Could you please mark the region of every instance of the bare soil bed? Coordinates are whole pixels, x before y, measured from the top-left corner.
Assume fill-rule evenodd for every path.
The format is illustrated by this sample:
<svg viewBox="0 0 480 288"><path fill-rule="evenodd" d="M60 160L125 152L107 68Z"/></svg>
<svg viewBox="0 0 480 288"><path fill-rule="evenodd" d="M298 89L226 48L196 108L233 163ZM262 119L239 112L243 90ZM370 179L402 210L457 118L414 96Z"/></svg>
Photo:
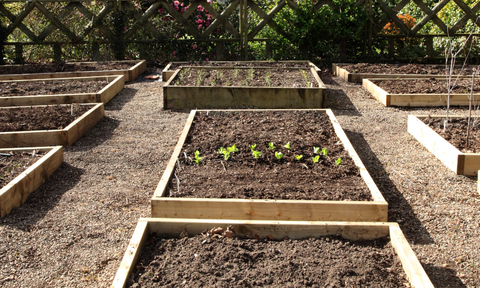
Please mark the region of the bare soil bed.
<svg viewBox="0 0 480 288"><path fill-rule="evenodd" d="M356 64L336 64L340 67L345 69L351 73L362 73L389 74L426 74L439 75L446 74L445 65L436 65L414 64L379 64L361 63ZM474 67L465 67L462 73L464 75L471 75ZM456 76L460 71L461 66L456 70L453 71Z"/></svg>
<svg viewBox="0 0 480 288"><path fill-rule="evenodd" d="M181 170L176 167L175 174L181 184L177 187L177 178L172 177L168 192L169 197L206 198L271 199L306 200L348 200L355 201L372 200L370 192L360 175L359 170L335 134L329 118L325 113L308 111L272 112L211 112L198 112L181 153L189 157L179 159ZM231 153L228 159L217 153L220 147L227 149L235 144L239 152ZM256 160L249 146L256 144L255 151L259 151L263 154ZM314 154L314 146L327 149L327 157L319 152ZM198 149L202 158L199 164L196 164L194 154ZM276 159L275 151L284 155L281 160ZM271 150L267 144L273 142L275 149ZM313 163L312 157L318 156L318 163ZM299 155L304 155L300 161L294 158ZM283 146L290 143L290 150ZM335 163L340 157L340 165Z"/></svg>
<svg viewBox="0 0 480 288"><path fill-rule="evenodd" d="M36 152L34 155L30 152L21 151L23 152L0 153L0 189L7 184L12 180L31 166L45 154L44 152Z"/></svg>
<svg viewBox="0 0 480 288"><path fill-rule="evenodd" d="M286 239L280 240L228 238L212 233L206 233L198 236L173 239L158 235L151 235L143 251L129 287L177 287L181 285L192 287L212 286L219 287L254 287L258 286L279 287L405 287L404 283L408 283L399 260L387 238L367 241L349 241L334 235L315 239L295 240Z"/></svg>
<svg viewBox="0 0 480 288"><path fill-rule="evenodd" d="M53 81L37 81L15 82L0 82L0 97L16 96L37 95L71 94L74 93L94 93L99 91L107 85L108 85L108 81L90 81L68 80L57 80Z"/></svg>
<svg viewBox="0 0 480 288"><path fill-rule="evenodd" d="M265 87L318 87L318 84L308 67L304 70L298 69L282 69L278 68L266 69L255 68L245 69L220 69L216 70L197 68L184 68L178 75L172 84L180 86L213 86L215 87L228 86Z"/></svg>
<svg viewBox="0 0 480 288"><path fill-rule="evenodd" d="M238 62L218 62L196 61L191 61L184 64L172 63L169 70L177 69L182 66L189 66L196 67L200 66L221 67L262 67L283 68L307 68L312 67L306 62L279 62L275 61L253 62L246 62L242 61Z"/></svg>
<svg viewBox="0 0 480 288"><path fill-rule="evenodd" d="M468 118L451 118L444 133L444 118L428 118L422 121L440 135L451 144L462 152L467 153L476 153L480 152L480 123L472 118L471 121L471 128L469 138L469 145L470 146L466 147L466 139L468 123Z"/></svg>
<svg viewBox="0 0 480 288"><path fill-rule="evenodd" d="M46 130L62 129L68 126L69 124L89 110L92 106L84 105L73 105L54 105L38 107L34 106L30 107L12 108L0 109L0 132L19 131Z"/></svg>
<svg viewBox="0 0 480 288"><path fill-rule="evenodd" d="M63 62L59 63L49 63L41 64L37 63L18 65L8 65L0 66L0 74L18 74L41 73L65 72L84 71L94 71L117 70L122 70L131 68L134 65L131 63L90 63L92 64L84 63L68 63Z"/></svg>
<svg viewBox="0 0 480 288"><path fill-rule="evenodd" d="M433 78L431 79L409 80L377 80L375 79L369 80L387 92L391 94L446 94L448 93L446 81ZM465 94L470 93L471 85L471 81L459 79L456 83L451 92L452 93ZM475 94L480 92L480 85L476 84L472 87Z"/></svg>

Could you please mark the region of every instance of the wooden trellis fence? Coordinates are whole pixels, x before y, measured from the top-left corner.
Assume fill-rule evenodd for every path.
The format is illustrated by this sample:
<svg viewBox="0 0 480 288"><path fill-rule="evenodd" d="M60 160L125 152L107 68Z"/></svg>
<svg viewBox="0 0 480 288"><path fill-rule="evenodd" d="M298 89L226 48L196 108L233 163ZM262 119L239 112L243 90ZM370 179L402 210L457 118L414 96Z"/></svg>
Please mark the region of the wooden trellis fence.
<svg viewBox="0 0 480 288"><path fill-rule="evenodd" d="M16 62L23 62L23 46L28 45L52 45L55 60L61 60L62 44L91 44L92 58L99 60L99 44L108 44L116 41L139 44L140 57L145 58L145 48L152 39L175 40L166 38L151 22L152 16L160 9L167 11L187 32L189 37L184 41L212 42L216 44L219 61L223 56L224 42L238 42L243 57L247 57L249 41L267 41L267 56L269 52L269 39L258 37L267 25L273 28L279 34L284 34L282 28L273 19L281 9L298 9L297 1L290 0L281 0L269 11L263 11L260 0L230 0L222 11L217 11L207 0L195 0L181 13L166 0L141 0L149 2L140 9L138 3L133 0L116 0L98 1L103 7L95 13L88 9L87 0L0 0L0 16L3 16L3 27L0 31L0 39L3 45L15 45ZM394 39L408 37L425 38L428 52L433 50L433 38L450 36L461 37L469 36L458 32L470 20L480 27L477 14L480 9L480 1L471 8L462 0L443 0L431 8L421 0L400 0L393 8L383 0L358 0L355 5L365 7L365 11L370 15L375 11L382 13L381 20L376 23L369 21L365 30L365 46L370 47L374 38L383 37L389 39L389 54L394 54ZM411 29L398 17L400 10L412 1L424 12L425 16ZM437 15L440 10L452 1L463 11L464 15L453 27L448 27ZM107 17L118 11L131 11L129 20L131 24L120 33L107 24ZM42 31L35 33L32 28L24 23L30 13L35 10L41 13L49 22ZM212 15L212 22L205 30L199 30L195 25L194 14L199 5ZM89 20L87 25L73 29L64 22L76 11ZM426 24L433 22L444 33L433 35L419 33ZM394 22L401 32L396 35L382 34L383 27L390 22ZM327 4L331 9L340 9L329 0L319 0L314 4L315 11ZM8 37L18 28L24 36L22 41L13 41ZM64 41L50 41L48 36L55 32L62 34ZM151 34L148 39L137 39L137 34L141 28ZM225 37L212 37L213 32L221 27ZM253 24L248 21L254 13L260 20ZM99 31L103 36L91 40L89 36ZM47 4L57 3L56 9L48 8ZM18 4L14 10L12 3Z"/></svg>

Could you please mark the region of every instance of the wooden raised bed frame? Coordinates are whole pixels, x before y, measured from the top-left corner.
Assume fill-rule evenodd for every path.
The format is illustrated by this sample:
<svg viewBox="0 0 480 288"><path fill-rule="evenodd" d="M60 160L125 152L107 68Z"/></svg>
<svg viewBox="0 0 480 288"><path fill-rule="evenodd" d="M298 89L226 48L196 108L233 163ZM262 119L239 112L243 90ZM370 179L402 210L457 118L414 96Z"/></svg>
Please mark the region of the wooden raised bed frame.
<svg viewBox="0 0 480 288"><path fill-rule="evenodd" d="M133 81L142 73L146 70L146 60L126 60L124 61L116 61L114 62L127 63L132 63L133 66L128 69L116 70L92 71L84 71L62 72L43 73L15 74L10 74L0 75L0 80L15 80L36 79L63 78L82 77L103 76L107 76L122 75L125 77L125 81ZM80 63L90 64L101 63L103 62L82 62Z"/></svg>
<svg viewBox="0 0 480 288"><path fill-rule="evenodd" d="M446 106L447 104L448 94L436 94L432 93L428 94L390 94L378 86L368 79L363 79L363 87L367 89L374 97L384 105L387 106ZM469 100L470 94L450 94L450 105L467 106L469 105ZM391 81L400 80L419 80L417 79L400 79L378 78L377 78L371 80L387 80ZM476 105L480 98L480 94L474 94L474 99L473 104Z"/></svg>
<svg viewBox="0 0 480 288"><path fill-rule="evenodd" d="M185 228L190 235L199 234L206 229L214 227L221 227L225 229L231 224L239 236L247 235L252 236L256 234L261 238L271 235L278 239L282 239L287 236L291 239L302 239L333 234L339 234L343 237L350 240L370 240L382 237L389 236L393 247L402 264L403 268L412 287L419 288L430 288L434 287L407 241L397 223L359 222L308 222L286 221L245 221L221 220L175 219L140 219L124 255L123 259L113 281L112 288L123 288L131 274L142 251L148 235L154 232L161 234L168 234L172 236L178 236Z"/></svg>
<svg viewBox="0 0 480 288"><path fill-rule="evenodd" d="M104 87L100 91L91 93L60 94L52 95L30 95L16 96L0 97L0 107L17 106L43 105L58 104L85 103L107 103L124 88L125 78L122 74L118 76L106 76L84 77L62 78L37 79L21 80L14 80L0 81L1 82L24 82L47 81L69 80L88 81L98 81L105 80L111 83Z"/></svg>
<svg viewBox="0 0 480 288"><path fill-rule="evenodd" d="M326 101L326 88L314 68L309 68L316 80L319 87L308 88L276 87L254 87L232 86L213 87L209 86L177 86L172 84L181 69L176 70L174 74L167 82L163 88L164 109L227 109L233 107L251 107L269 109L293 109L324 108ZM193 68L214 70L229 69L233 68L217 67L195 67ZM243 68L238 66L238 69L250 69L251 67ZM297 68L287 68L290 70L301 70Z"/></svg>
<svg viewBox="0 0 480 288"><path fill-rule="evenodd" d="M390 80L399 78L400 79L416 79L431 78L433 77L438 79L445 78L447 75L429 74L389 74L367 73L351 73L344 69L338 66L346 63L333 63L332 68L333 74L342 78L347 82L362 83L363 79L375 79L382 78ZM461 76L461 78L470 78L473 76L469 75L470 76Z"/></svg>
<svg viewBox="0 0 480 288"><path fill-rule="evenodd" d="M248 68L263 68L262 64L269 63L307 63L310 67L315 69L318 75L321 70L315 65L311 62L307 60L288 60L286 61L208 61L204 67L207 68L213 68L213 66L207 64L232 64L231 68L232 67L238 67L236 66L232 66L236 63L254 63L258 66L253 66ZM181 65L185 67L192 66L190 62L184 61L180 61L176 62L172 62L168 63L166 67L162 71L162 81L167 82L173 75L178 69L171 70L171 65ZM197 67L196 65L192 67ZM219 66L214 66L217 67Z"/></svg>
<svg viewBox="0 0 480 288"><path fill-rule="evenodd" d="M195 116L197 110L192 110L171 158L158 185L151 201L152 211L152 217L171 218L225 219L248 220L281 220L304 221L358 221L387 222L388 205L365 167L330 109L318 109L328 115L339 138L359 169L361 175L372 194L373 201L337 201L315 200L277 200L243 199L190 198L164 197L170 179L173 174L175 165ZM259 112L263 110L227 110L231 111L251 111Z"/></svg>
<svg viewBox="0 0 480 288"><path fill-rule="evenodd" d="M10 212L12 208L17 207L24 203L29 195L43 184L54 171L60 166L63 161L63 150L62 146L57 146L55 147L43 147L21 148L0 149L0 153L7 153L11 151L19 152L24 151L29 151L38 150L36 151L49 152L34 163L34 164L11 181L0 190L0 217L3 217Z"/></svg>
<svg viewBox="0 0 480 288"><path fill-rule="evenodd" d="M429 117L425 115L408 115L408 132L416 138L426 149L432 153L450 169L458 175L476 175L480 169L480 153L464 153L456 148L432 129L421 121ZM445 118L445 116L429 116L432 118ZM455 118L462 118L462 116L448 116Z"/></svg>
<svg viewBox="0 0 480 288"><path fill-rule="evenodd" d="M92 108L63 129L53 130L18 131L8 132L0 132L0 148L17 147L27 147L46 146L59 145L70 146L77 140L83 136L88 130L96 125L104 116L104 103L90 103L88 104L79 104L82 105L92 105ZM9 107L5 107L0 109L12 109Z"/></svg>

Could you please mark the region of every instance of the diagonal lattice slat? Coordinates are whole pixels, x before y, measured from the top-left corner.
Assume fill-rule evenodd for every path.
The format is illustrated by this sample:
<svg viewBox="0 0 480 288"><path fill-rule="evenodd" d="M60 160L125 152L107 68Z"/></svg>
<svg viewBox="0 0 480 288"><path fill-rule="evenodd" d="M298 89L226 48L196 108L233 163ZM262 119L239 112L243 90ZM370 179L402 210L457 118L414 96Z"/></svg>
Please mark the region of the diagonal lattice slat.
<svg viewBox="0 0 480 288"><path fill-rule="evenodd" d="M124 39L128 39L132 37L142 26L143 25L147 25L147 30L148 28L150 23L147 21L150 16L156 11L157 11L161 4L160 2L155 2L157 3L154 3L145 11L143 15L137 12L135 16L137 20L133 25L127 32L124 37ZM149 29L157 38L161 35L155 30ZM132 5L128 2L127 2L130 7L130 9L134 9Z"/></svg>
<svg viewBox="0 0 480 288"><path fill-rule="evenodd" d="M78 40L77 36L72 32L62 23L47 9L41 4L38 2L34 2L36 8L41 12L51 21L53 25L57 26L72 42L77 42Z"/></svg>
<svg viewBox="0 0 480 288"><path fill-rule="evenodd" d="M39 41L38 37L27 27L22 22L35 7L34 3L30 3L20 14L16 16L12 14L9 10L6 9L2 3L0 3L0 12L1 12L13 23L10 23L7 27L7 35L11 34L17 27L28 37L33 41L35 42Z"/></svg>
<svg viewBox="0 0 480 288"><path fill-rule="evenodd" d="M450 33L456 33L458 30L462 28L467 24L468 20L472 19L472 22L475 23L474 19L473 19L467 14L459 20L450 30ZM480 9L480 2L478 2L471 10L475 15ZM476 23L478 27L480 20L477 20Z"/></svg>
<svg viewBox="0 0 480 288"><path fill-rule="evenodd" d="M397 4L397 5L391 10L395 12L395 15L397 15L405 6L411 2L411 0L403 0ZM384 18L384 19L380 21L380 22L374 30L375 35L376 34L381 32L385 26L385 25L391 21L389 18Z"/></svg>
<svg viewBox="0 0 480 288"><path fill-rule="evenodd" d="M407 35L411 35L413 33L412 32L396 15L397 13L390 8L388 6L383 0L377 0L377 2L382 10L387 14L387 15L399 28L403 33Z"/></svg>
<svg viewBox="0 0 480 288"><path fill-rule="evenodd" d="M172 16L173 16L175 20L177 20L180 24L184 26L191 35L197 39L201 39L201 35L193 25L189 23L186 19L171 6L166 2L161 2L166 11L167 10Z"/></svg>
<svg viewBox="0 0 480 288"><path fill-rule="evenodd" d="M103 8L98 15L94 15L84 6L80 3L75 3L78 10L86 17L91 20L89 24L83 30L80 39L84 39L95 27L99 29L106 37L111 38L113 34L110 29L107 28L102 22L102 21L111 10L112 6L111 2L107 2Z"/></svg>
<svg viewBox="0 0 480 288"><path fill-rule="evenodd" d="M56 16L59 20L63 19L68 16L75 7L76 6L75 3L71 2ZM38 35L38 39L41 41L45 40L45 38L53 32L53 31L58 28L53 24L51 23Z"/></svg>
<svg viewBox="0 0 480 288"><path fill-rule="evenodd" d="M286 0L281 0L267 15L257 4L250 0L248 4L257 15L262 19L254 29L249 33L248 38L253 39L267 24L271 27L275 29L280 35L285 35L285 33L277 23L273 21L274 16L286 5Z"/></svg>
<svg viewBox="0 0 480 288"><path fill-rule="evenodd" d="M239 33L233 26L230 22L225 19L232 14L235 9L238 5L239 1L235 1L230 4L223 12L219 14L207 1L203 0L201 2L202 6L209 11L209 12L215 19L209 26L201 35L204 39L213 32L217 27L223 23L226 29L235 37L239 38Z"/></svg>
<svg viewBox="0 0 480 288"><path fill-rule="evenodd" d="M437 13L451 0L443 0L436 5L432 10L421 0L413 0L414 2L426 15L423 19L414 26L412 30L415 35L421 28L422 28L431 20L445 33L447 33L448 29L448 28L441 19L437 17Z"/></svg>

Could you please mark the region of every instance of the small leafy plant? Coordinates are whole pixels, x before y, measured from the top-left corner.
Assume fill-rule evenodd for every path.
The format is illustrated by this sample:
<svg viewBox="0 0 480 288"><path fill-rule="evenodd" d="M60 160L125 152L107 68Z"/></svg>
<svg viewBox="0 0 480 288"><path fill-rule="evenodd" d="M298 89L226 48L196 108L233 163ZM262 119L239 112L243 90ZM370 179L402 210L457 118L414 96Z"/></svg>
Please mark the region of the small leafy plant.
<svg viewBox="0 0 480 288"><path fill-rule="evenodd" d="M262 152L260 151L252 151L252 153L255 159L258 159L262 154Z"/></svg>
<svg viewBox="0 0 480 288"><path fill-rule="evenodd" d="M325 148L324 147L321 151L321 153L325 156L329 155L328 154L328 150Z"/></svg>
<svg viewBox="0 0 480 288"><path fill-rule="evenodd" d="M311 83L308 81L308 77L306 71L302 70L302 74L306 82L307 86L308 87L312 87Z"/></svg>
<svg viewBox="0 0 480 288"><path fill-rule="evenodd" d="M196 86L200 86L201 83L204 76L204 70L202 69L198 71L198 73L196 81Z"/></svg>
<svg viewBox="0 0 480 288"><path fill-rule="evenodd" d="M233 80L235 80L238 74L238 68L234 68L233 76Z"/></svg>
<svg viewBox="0 0 480 288"><path fill-rule="evenodd" d="M320 147L313 147L313 150L314 154L320 154Z"/></svg>
<svg viewBox="0 0 480 288"><path fill-rule="evenodd" d="M234 144L230 147L227 147L228 152L233 153L237 152L239 151L237 147L236 148L236 144Z"/></svg>
<svg viewBox="0 0 480 288"><path fill-rule="evenodd" d="M294 156L297 161L301 161L301 160L303 157L303 155L296 155Z"/></svg>
<svg viewBox="0 0 480 288"><path fill-rule="evenodd" d="M271 87L272 85L271 79L270 76L271 78L270 73L271 75L270 70L268 70L266 76L265 75L265 80L267 84L268 87Z"/></svg>
<svg viewBox="0 0 480 288"><path fill-rule="evenodd" d="M320 156L318 155L314 156L316 157L312 157L313 164L314 163L318 163L320 158Z"/></svg>
<svg viewBox="0 0 480 288"><path fill-rule="evenodd" d="M279 160L281 160L284 156L285 155L281 152L277 152L279 151L275 152L275 157Z"/></svg>
<svg viewBox="0 0 480 288"><path fill-rule="evenodd" d="M289 142L285 145L284 146L285 148L289 150L291 149L291 146Z"/></svg>
<svg viewBox="0 0 480 288"><path fill-rule="evenodd" d="M200 163L201 159L204 159L198 155L200 155L200 152L197 150L194 152L195 158L193 161L198 164Z"/></svg>
<svg viewBox="0 0 480 288"><path fill-rule="evenodd" d="M250 145L250 148L252 152L254 152L257 145L258 144L252 144L254 145Z"/></svg>
<svg viewBox="0 0 480 288"><path fill-rule="evenodd" d="M341 164L342 163L342 159L340 158L338 158L335 162L335 163L337 166Z"/></svg>
<svg viewBox="0 0 480 288"><path fill-rule="evenodd" d="M275 147L273 142L269 142L268 145L270 150L273 150L277 147Z"/></svg>

